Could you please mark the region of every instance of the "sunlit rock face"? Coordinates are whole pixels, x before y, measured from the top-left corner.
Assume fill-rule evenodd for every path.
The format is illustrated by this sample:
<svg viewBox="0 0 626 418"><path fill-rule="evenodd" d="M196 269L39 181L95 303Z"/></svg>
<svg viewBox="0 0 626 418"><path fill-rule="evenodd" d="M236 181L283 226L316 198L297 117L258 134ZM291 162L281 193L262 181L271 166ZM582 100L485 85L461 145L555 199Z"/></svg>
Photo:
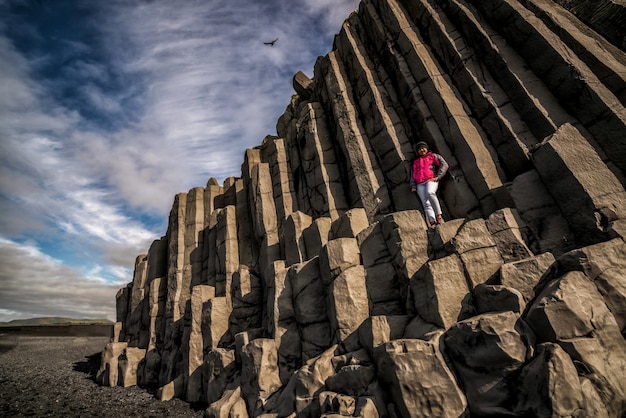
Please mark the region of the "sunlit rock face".
<svg viewBox="0 0 626 418"><path fill-rule="evenodd" d="M265 136L258 147L244 152L241 175L219 183L215 180L175 197L166 234L138 257L132 282L118 293L116 335L103 352L98 379L105 385L153 387L164 401L173 397L207 404L206 416L264 416L457 417L461 416L622 417L626 410L626 146L626 54L605 39L616 39L610 25L592 20L581 2L566 2L581 20L553 2L538 0L441 0L366 0L346 19L329 54L318 59L311 78L300 72L293 77L295 94L277 123L277 135ZM446 223L429 229L418 197L409 191L409 171L417 141L425 141L451 165L438 190ZM610 4L613 20L624 16L623 6Z"/></svg>

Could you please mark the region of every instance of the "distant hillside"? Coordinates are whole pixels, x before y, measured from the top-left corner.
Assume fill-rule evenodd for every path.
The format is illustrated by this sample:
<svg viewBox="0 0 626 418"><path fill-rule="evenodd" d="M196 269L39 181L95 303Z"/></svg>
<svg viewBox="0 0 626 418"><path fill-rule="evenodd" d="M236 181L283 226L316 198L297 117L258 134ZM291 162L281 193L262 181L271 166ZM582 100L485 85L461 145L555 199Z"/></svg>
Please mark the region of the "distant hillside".
<svg viewBox="0 0 626 418"><path fill-rule="evenodd" d="M57 317L42 317L40 318L35 318L15 320L8 322L0 322L0 326L49 326L56 325L54 326L63 325L112 325L111 321L103 319L77 319Z"/></svg>

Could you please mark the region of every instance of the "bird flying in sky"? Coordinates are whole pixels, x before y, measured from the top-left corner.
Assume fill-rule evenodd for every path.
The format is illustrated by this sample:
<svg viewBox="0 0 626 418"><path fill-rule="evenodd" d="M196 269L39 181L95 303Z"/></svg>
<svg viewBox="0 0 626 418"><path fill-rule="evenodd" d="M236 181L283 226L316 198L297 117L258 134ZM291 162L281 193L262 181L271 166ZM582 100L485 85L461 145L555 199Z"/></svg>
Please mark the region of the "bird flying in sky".
<svg viewBox="0 0 626 418"><path fill-rule="evenodd" d="M275 42L279 39L277 38L269 42L264 42L265 45L274 46Z"/></svg>

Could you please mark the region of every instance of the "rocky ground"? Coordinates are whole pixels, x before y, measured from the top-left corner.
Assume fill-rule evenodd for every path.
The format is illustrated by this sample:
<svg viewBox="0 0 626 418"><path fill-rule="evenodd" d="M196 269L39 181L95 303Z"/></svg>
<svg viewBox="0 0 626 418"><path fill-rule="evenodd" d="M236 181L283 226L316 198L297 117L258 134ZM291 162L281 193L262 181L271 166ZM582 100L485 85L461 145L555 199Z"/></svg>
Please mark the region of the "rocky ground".
<svg viewBox="0 0 626 418"><path fill-rule="evenodd" d="M153 393L140 388L102 387L93 380L100 364L100 352L108 341L108 337L62 336L64 337L10 334L0 334L0 417L8 417L157 417L204 417L204 407L191 405L179 400L163 402L157 399Z"/></svg>

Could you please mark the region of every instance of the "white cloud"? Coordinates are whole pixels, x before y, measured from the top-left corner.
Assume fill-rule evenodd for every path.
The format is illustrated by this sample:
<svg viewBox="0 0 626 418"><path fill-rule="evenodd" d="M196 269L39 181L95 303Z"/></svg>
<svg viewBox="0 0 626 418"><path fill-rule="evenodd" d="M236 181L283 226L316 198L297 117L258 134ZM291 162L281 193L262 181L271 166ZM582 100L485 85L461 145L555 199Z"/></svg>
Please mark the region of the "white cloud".
<svg viewBox="0 0 626 418"><path fill-rule="evenodd" d="M327 33L313 32L312 17L301 10L297 13L288 13L289 5L278 3L208 1L201 3L151 2L109 17L116 22L106 27L126 29L110 35L113 43L123 42L141 52L123 57L115 64L127 71L141 72L150 80L143 123L147 123L171 143L179 144L184 152L183 158L197 177L196 184L203 184L210 175L221 181L228 176L238 176L245 149L259 144L266 134L275 134L275 123L292 96L291 76L300 69L311 73L315 59L322 51L308 49L312 39L326 35L323 54L330 49L331 35L339 30L345 11L355 7L356 1L336 2L313 8L312 12L328 19L325 25ZM262 42L277 37L279 42L273 47L264 46Z"/></svg>
<svg viewBox="0 0 626 418"><path fill-rule="evenodd" d="M305 0L305 3L311 12L321 14L324 16L324 20L326 27L337 32L339 32L341 25L345 19L347 19L350 14L358 8L359 1L349 0Z"/></svg>
<svg viewBox="0 0 626 418"><path fill-rule="evenodd" d="M61 262L41 253L36 247L19 244L0 237L0 321L5 322L14 319L47 316L56 316L78 318L106 318L115 321L115 297L119 284L110 284L96 276L92 279L86 279L81 273L61 264Z"/></svg>
<svg viewBox="0 0 626 418"><path fill-rule="evenodd" d="M316 57L330 51L333 34L339 31L341 23L358 4L356 0L306 0L294 2L273 2L208 0L204 1L159 0L147 2L110 1L88 3L97 10L97 19L85 21L100 43L93 44L82 39L64 39L58 48L26 54L16 48L5 32L10 20L0 22L0 217L0 259L8 263L0 268L2 295L0 313L34 304L28 313L38 317L45 310L37 295L47 295L46 306L68 309L72 284L98 295L110 288L89 277L127 282L131 280L134 258L147 250L151 240L165 234L167 218L175 194L205 184L210 176L222 181L228 176L239 176L245 149L260 144L265 135L275 133L275 123L292 96L291 78L299 69L311 75ZM25 246L16 243L44 238L85 261L80 271L67 267L69 261L46 257L44 245ZM57 68L58 74L42 80L37 70L53 62L56 53L73 58ZM20 32L34 34L36 41L47 39L35 23L30 27L20 22ZM13 305L4 294L6 290L24 305ZM275 46L267 47L262 42L279 37ZM103 303L108 306L114 303L114 295ZM65 88L73 93L64 97ZM163 219L157 226L154 219Z"/></svg>

